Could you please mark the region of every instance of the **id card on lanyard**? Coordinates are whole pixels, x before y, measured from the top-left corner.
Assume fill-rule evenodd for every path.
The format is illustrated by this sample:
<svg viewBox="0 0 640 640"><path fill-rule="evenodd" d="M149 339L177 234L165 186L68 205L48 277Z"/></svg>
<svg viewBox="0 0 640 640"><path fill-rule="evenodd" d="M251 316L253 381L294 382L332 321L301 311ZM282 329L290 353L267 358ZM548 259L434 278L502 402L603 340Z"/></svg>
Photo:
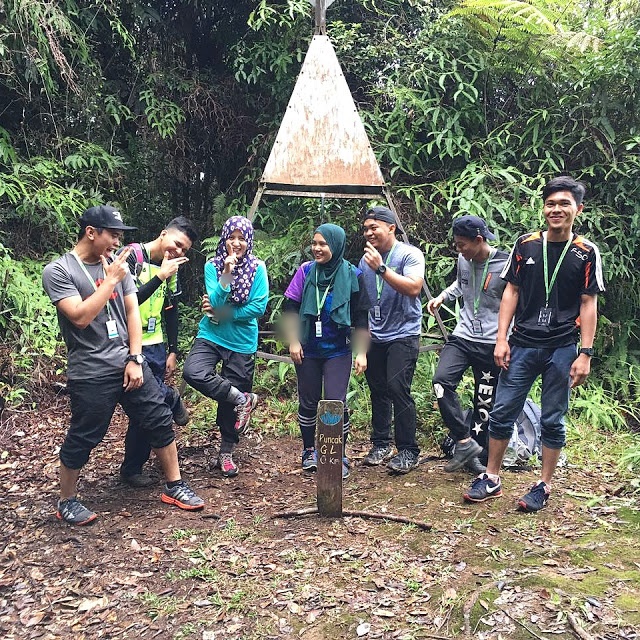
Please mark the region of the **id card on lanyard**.
<svg viewBox="0 0 640 640"><path fill-rule="evenodd" d="M573 233L567 241L564 247L553 272L549 279L548 264L547 241L547 232L543 232L543 263L545 291L545 306L539 309L538 326L550 327L553 316L553 308L549 306L550 294L556 281L559 270L569 248L573 240Z"/></svg>
<svg viewBox="0 0 640 640"><path fill-rule="evenodd" d="M108 300L105 307L108 317L108 319L105 324L108 338L113 339L117 338L119 334L116 320L112 318ZM79 256L75 251L71 251L72 254L83 272L86 276L95 291L97 291L97 287L95 281L91 276ZM103 270L103 276L106 275Z"/></svg>
<svg viewBox="0 0 640 640"><path fill-rule="evenodd" d="M317 319L315 323L315 338L322 338L323 334L323 330L321 318L321 313L327 298L330 289L333 283L333 277L327 286L321 299L318 290L317 269L316 267L315 274L315 283L316 287L315 289L317 309Z"/></svg>
<svg viewBox="0 0 640 640"><path fill-rule="evenodd" d="M495 249L491 249L488 255L484 266L479 290L476 289L475 270L475 266L471 260L471 274L472 286L474 297L473 309L472 332L474 336L482 336L483 332L482 323L477 317L482 292L487 290L491 277L488 271L490 260L494 257L497 250Z"/></svg>

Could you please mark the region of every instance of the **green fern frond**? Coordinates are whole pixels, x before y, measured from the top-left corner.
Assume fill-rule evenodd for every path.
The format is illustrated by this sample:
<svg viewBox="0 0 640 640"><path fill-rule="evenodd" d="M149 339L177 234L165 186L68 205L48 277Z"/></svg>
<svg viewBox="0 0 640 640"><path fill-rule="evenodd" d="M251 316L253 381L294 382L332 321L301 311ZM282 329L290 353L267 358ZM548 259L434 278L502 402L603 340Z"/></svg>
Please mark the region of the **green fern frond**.
<svg viewBox="0 0 640 640"><path fill-rule="evenodd" d="M458 15L463 17L476 16L498 25L508 25L515 26L532 35L543 33L555 33L557 29L557 15L548 10L520 0L464 0L459 6L451 11L449 15L453 16Z"/></svg>

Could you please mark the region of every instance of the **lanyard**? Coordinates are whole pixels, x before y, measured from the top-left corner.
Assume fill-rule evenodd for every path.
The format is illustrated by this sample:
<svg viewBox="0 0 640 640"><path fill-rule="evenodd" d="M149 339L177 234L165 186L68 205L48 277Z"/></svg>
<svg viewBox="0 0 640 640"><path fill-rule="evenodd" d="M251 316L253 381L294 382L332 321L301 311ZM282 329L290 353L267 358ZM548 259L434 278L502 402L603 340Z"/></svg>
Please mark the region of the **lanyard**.
<svg viewBox="0 0 640 640"><path fill-rule="evenodd" d="M554 270L550 281L548 274L547 238L547 233L543 232L543 257L544 275L546 296L545 307L548 307L549 303L550 293L556 280L560 267L573 239L572 235L566 243Z"/></svg>
<svg viewBox="0 0 640 640"><path fill-rule="evenodd" d="M317 308L318 316L316 317L320 318L321 311L324 306L328 293L331 287L333 282L333 277L327 286L321 300L320 298L318 289L317 270L317 266L315 272L315 279L316 291L315 289Z"/></svg>
<svg viewBox="0 0 640 640"><path fill-rule="evenodd" d="M73 255L81 269L84 273L91 284L94 290L97 291L97 287L93 278L89 273L84 264L74 249L71 253ZM109 305L109 301L108 300L105 306L107 314L111 321L111 313ZM104 270L103 273L104 276Z"/></svg>
<svg viewBox="0 0 640 640"><path fill-rule="evenodd" d="M471 270L472 280L472 286L474 294L474 302L473 307L474 317L476 317L478 311L481 294L485 284L488 272L489 264L491 259L495 254L497 250L490 250L489 254L485 262L485 263L482 275L480 291L476 292L475 271L475 266L471 260L472 266Z"/></svg>
<svg viewBox="0 0 640 640"><path fill-rule="evenodd" d="M384 284L384 279L380 275L376 274L376 280L377 298L378 304L381 298L381 294ZM389 251L389 252L384 263L387 267L391 259L393 253L398 243L396 240Z"/></svg>

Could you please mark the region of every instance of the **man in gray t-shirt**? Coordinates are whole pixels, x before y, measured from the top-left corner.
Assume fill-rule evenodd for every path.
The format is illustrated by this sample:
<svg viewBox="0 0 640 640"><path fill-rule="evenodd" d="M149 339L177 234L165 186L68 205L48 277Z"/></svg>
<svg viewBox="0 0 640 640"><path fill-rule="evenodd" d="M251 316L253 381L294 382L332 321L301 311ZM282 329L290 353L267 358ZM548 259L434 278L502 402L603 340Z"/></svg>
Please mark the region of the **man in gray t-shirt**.
<svg viewBox="0 0 640 640"><path fill-rule="evenodd" d="M418 464L419 448L416 441L416 414L415 403L411 395L411 387L419 350L422 315L420 296L424 279L425 265L424 256L419 249L396 239L395 215L386 207L374 207L366 213L363 225L364 235L367 242L364 255L359 264L372 306L369 313L371 341L367 356L368 366L365 373L371 394L372 412L372 448L362 462L368 465L378 465L389 459L387 467L391 473L407 473ZM397 454L392 457L391 433L392 409L394 420Z"/></svg>
<svg viewBox="0 0 640 640"><path fill-rule="evenodd" d="M506 282L499 277L508 258L507 253L491 247L486 239L495 239L484 220L476 216L466 215L453 221L454 242L458 255L456 280L436 297L428 301L427 308L432 315L443 303L461 298L462 304L458 322L451 336L441 351L437 369L433 378L433 387L442 417L455 443L452 460L445 466L445 471L452 472L464 467L476 475L486 470L478 458L486 444L486 437L490 411L493 405L499 372L493 358L497 334L499 308ZM474 401L470 424L464 416L456 390L464 373L470 366L472 370L475 382Z"/></svg>
<svg viewBox="0 0 640 640"><path fill-rule="evenodd" d="M112 206L97 206L87 209L80 219L80 232L74 249L46 266L43 273L43 286L56 307L62 335L68 350L68 387L71 403L71 423L60 451L60 497L56 516L70 524L87 525L98 516L79 501L76 494L80 471L88 460L91 452L104 438L117 403L121 404L128 416L140 420L147 430L149 441L162 465L167 483L161 497L163 502L188 510L200 510L205 504L180 477L172 415L141 353L142 332L135 285L127 264L129 248L113 259L112 254L119 247L124 231L136 229L123 224L120 213Z"/></svg>

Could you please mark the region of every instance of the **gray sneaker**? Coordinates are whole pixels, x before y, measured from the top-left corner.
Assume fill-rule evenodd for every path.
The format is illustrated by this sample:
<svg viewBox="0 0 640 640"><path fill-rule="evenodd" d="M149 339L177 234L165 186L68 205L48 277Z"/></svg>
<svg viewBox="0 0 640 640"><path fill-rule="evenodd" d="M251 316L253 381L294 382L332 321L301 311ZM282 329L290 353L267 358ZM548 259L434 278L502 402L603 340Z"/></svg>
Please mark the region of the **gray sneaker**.
<svg viewBox="0 0 640 640"><path fill-rule="evenodd" d="M97 514L85 507L77 498L77 495L65 500L59 500L56 517L70 524L83 526L91 523L97 518Z"/></svg>
<svg viewBox="0 0 640 640"><path fill-rule="evenodd" d="M186 407L183 402L182 398L178 395L177 400L172 410L174 422L180 426L185 426L190 421L190 416Z"/></svg>
<svg viewBox="0 0 640 640"><path fill-rule="evenodd" d="M347 457L343 457L342 462L342 480L347 479L350 475L350 462L348 458Z"/></svg>
<svg viewBox="0 0 640 640"><path fill-rule="evenodd" d="M389 460L393 455L393 445L379 446L374 445L363 459L363 464L369 466L378 466L383 462Z"/></svg>
<svg viewBox="0 0 640 640"><path fill-rule="evenodd" d="M460 469L471 459L478 456L482 452L482 448L475 440L471 439L463 444L456 443L452 459L445 465L444 470L447 472L453 472Z"/></svg>
<svg viewBox="0 0 640 640"><path fill-rule="evenodd" d="M178 484L170 488L166 484L160 500L165 503L177 506L182 509L187 510L199 510L204 508L204 500L199 497L189 486L184 480L180 480Z"/></svg>
<svg viewBox="0 0 640 640"><path fill-rule="evenodd" d="M465 463L464 468L471 473L476 476L482 474L486 472L486 466L482 464L478 457L473 457Z"/></svg>
<svg viewBox="0 0 640 640"><path fill-rule="evenodd" d="M235 428L238 435L241 435L245 433L249 425L252 413L258 402L258 396L254 393L250 393L244 393L245 399L245 403L241 405L236 406L235 410L237 417L235 424Z"/></svg>
<svg viewBox="0 0 640 640"><path fill-rule="evenodd" d="M387 469L392 473L402 474L406 474L414 468L418 466L419 462L419 458L417 454L409 450L400 450L398 454L391 459L387 465Z"/></svg>

